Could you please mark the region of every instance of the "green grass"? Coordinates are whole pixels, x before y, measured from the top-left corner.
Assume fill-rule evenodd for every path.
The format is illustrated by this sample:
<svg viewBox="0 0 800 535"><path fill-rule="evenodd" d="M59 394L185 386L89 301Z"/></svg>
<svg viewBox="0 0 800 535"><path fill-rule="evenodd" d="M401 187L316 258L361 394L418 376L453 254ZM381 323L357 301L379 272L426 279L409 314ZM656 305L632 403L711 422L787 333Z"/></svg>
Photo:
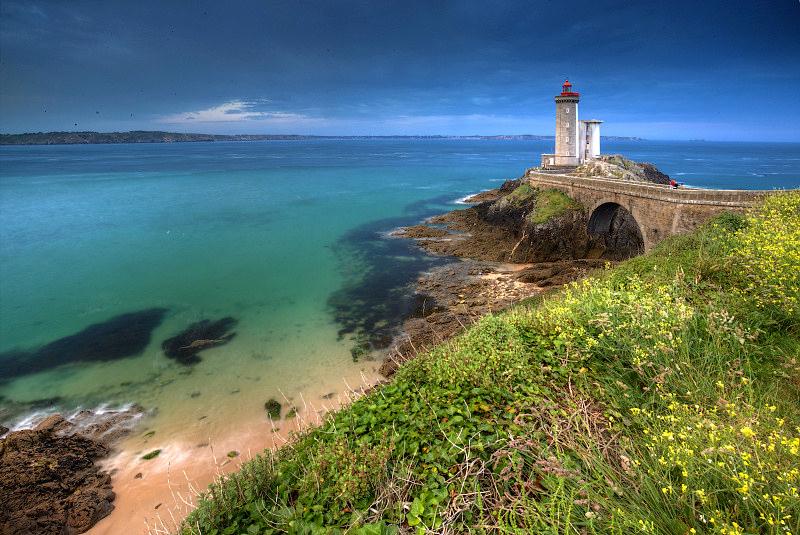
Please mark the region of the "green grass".
<svg viewBox="0 0 800 535"><path fill-rule="evenodd" d="M538 191L527 183L523 183L512 191L512 192L504 197L505 202L509 203L514 206L519 206L534 198Z"/></svg>
<svg viewBox="0 0 800 535"><path fill-rule="evenodd" d="M392 381L335 414L282 449L260 455L208 492L183 525L182 533L395 533L400 532L601 534L800 533L800 316L796 305L800 282L800 193L779 195L753 217L723 216L689 235L668 239L649 254L499 314L487 316L454 339L407 363Z"/></svg>
<svg viewBox="0 0 800 535"><path fill-rule="evenodd" d="M559 190L553 189L544 189L537 192L536 196L535 209L528 215L527 219L530 224L542 224L566 213L573 210L577 210L583 208L580 204Z"/></svg>

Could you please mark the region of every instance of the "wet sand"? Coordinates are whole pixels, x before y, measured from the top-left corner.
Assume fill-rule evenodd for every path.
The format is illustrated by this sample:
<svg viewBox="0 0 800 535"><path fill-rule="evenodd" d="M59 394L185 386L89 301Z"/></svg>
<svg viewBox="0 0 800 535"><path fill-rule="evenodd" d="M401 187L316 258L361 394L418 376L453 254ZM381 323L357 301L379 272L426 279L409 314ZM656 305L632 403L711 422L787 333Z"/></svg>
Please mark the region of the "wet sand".
<svg viewBox="0 0 800 535"><path fill-rule="evenodd" d="M293 432L318 424L325 413L340 407L359 395L360 390L379 381L374 362L368 362L364 369L335 381L329 381L295 395L279 398L283 407L281 420L271 422L263 411L257 418L252 416L204 425L205 418L196 422L190 422L166 441L157 439L158 433L149 437L141 429L121 443L117 453L103 461L104 468L112 473L113 490L116 494L114 511L87 532L91 535L174 533L180 522L196 506L198 493L204 491L210 483L238 469L245 462L264 450L277 448L289 441ZM155 459L143 460L141 456L156 449L163 450ZM291 406L297 407L297 415L292 418L284 417ZM230 458L228 452L238 452L238 456Z"/></svg>

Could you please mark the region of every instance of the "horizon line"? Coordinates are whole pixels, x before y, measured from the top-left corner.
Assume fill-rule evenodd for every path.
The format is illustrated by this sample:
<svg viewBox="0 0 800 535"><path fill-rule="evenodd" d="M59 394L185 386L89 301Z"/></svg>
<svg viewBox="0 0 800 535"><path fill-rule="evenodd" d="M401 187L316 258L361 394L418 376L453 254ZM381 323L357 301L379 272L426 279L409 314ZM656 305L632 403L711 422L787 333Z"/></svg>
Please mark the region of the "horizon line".
<svg viewBox="0 0 800 535"><path fill-rule="evenodd" d="M88 130L52 130L46 131L11 132L0 132L0 136L22 136L68 134L96 134L103 135L140 133L145 134L166 134L186 136L203 136L225 138L247 138L262 137L285 138L317 138L322 139L373 138L377 139L406 138L460 138L464 139L508 137L518 137L555 138L554 134L533 134L529 133L513 134L509 133L489 134L384 134L380 135L372 134L311 134L297 133L287 134L265 133L245 133L225 134L201 132L186 132L163 130L126 130L110 131ZM688 138L684 139L668 138L649 138L633 135L618 135L601 135L601 138L615 138L642 141L673 141L696 142L739 143L800 143L800 140L720 140L701 138ZM237 140L233 139L229 141L246 141L246 139Z"/></svg>

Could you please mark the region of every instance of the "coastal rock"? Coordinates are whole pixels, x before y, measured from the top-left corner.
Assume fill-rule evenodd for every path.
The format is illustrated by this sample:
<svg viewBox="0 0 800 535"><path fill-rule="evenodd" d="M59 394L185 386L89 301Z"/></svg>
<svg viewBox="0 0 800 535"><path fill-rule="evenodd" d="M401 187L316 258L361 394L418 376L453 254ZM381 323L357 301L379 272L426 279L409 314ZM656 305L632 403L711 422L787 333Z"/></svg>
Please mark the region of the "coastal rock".
<svg viewBox="0 0 800 535"><path fill-rule="evenodd" d="M587 258L601 258L614 261L630 258L643 252L643 242L638 225L628 211L620 209L613 213L607 229L598 234L590 233L589 214L585 208L556 189L538 189L523 181L508 182L492 193L498 198L466 209L449 212L429 219L429 225L416 225L401 236L415 238L418 246L433 254L498 262L533 263L575 260ZM664 175L650 165L635 163L637 172L654 175L653 180L662 180L656 175ZM442 236L442 227L451 232Z"/></svg>
<svg viewBox="0 0 800 535"><path fill-rule="evenodd" d="M205 319L190 325L175 336L165 340L162 344L162 348L166 356L173 359L182 364L189 365L198 363L200 359L196 354L204 349L224 344L231 340L236 334L230 331L238 321L231 317L226 317L215 321Z"/></svg>
<svg viewBox="0 0 800 535"><path fill-rule="evenodd" d="M529 224L525 222L527 212L518 206L509 206L501 210L485 204L476 207L450 212L432 219L431 223L447 225L453 232L444 239L421 240L417 242L420 247L435 254L497 262L523 263L564 260L584 257L590 248L590 240L586 231L587 217L584 211L572 210L540 224Z"/></svg>
<svg viewBox="0 0 800 535"><path fill-rule="evenodd" d="M432 227L425 225L414 225L416 226L405 227L392 234L398 237L417 239L432 238L440 238L451 234L445 229Z"/></svg>
<svg viewBox="0 0 800 535"><path fill-rule="evenodd" d="M648 182L665 185L670 183L670 177L659 170L652 164L643 162L637 162L618 155L603 155L580 166L574 171L575 175L584 177L609 178L639 182Z"/></svg>
<svg viewBox="0 0 800 535"><path fill-rule="evenodd" d="M42 422L34 429L12 432L0 441L0 493L3 497L3 507L0 511L0 531L4 534L82 534L113 510L114 493L111 488L111 476L101 470L95 462L109 453L108 446L77 433L69 434L76 425L55 414Z"/></svg>
<svg viewBox="0 0 800 535"><path fill-rule="evenodd" d="M604 259L581 259L577 260L534 264L530 267L525 268L521 270L514 275L514 279L520 282L530 284L534 284L541 288L563 285L583 277L593 270L602 268L610 262Z"/></svg>
<svg viewBox="0 0 800 535"><path fill-rule="evenodd" d="M493 202L513 191L521 184L521 179L512 179L504 182L500 188L493 189L480 192L469 197L464 200L465 203L474 204L486 202Z"/></svg>
<svg viewBox="0 0 800 535"><path fill-rule="evenodd" d="M417 245L429 252L437 255L452 256L498 262L506 261L516 241L513 233L504 227L491 224L483 219L477 206L462 210L458 210L437 216L431 219L431 223L446 225L452 232L446 239L417 241Z"/></svg>

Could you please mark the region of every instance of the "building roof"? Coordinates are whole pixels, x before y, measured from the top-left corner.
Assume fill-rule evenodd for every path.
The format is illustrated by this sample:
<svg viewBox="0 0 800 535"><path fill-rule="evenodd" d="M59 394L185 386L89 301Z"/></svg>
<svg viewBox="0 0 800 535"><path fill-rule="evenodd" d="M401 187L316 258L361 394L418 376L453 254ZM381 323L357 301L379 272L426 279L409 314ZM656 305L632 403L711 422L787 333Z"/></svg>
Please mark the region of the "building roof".
<svg viewBox="0 0 800 535"><path fill-rule="evenodd" d="M560 96L564 96L579 97L579 93L575 92L572 92L572 85L569 81L568 79L563 83L562 87L562 91L560 95Z"/></svg>

